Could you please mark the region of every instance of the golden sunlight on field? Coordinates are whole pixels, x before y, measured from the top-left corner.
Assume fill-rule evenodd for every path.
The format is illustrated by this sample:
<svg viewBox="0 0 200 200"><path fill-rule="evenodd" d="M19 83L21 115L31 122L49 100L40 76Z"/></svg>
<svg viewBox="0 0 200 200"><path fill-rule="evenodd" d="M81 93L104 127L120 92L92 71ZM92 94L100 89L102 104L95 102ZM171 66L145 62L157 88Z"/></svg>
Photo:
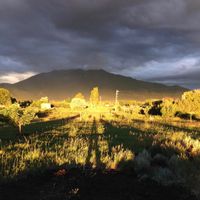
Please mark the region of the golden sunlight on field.
<svg viewBox="0 0 200 200"><path fill-rule="evenodd" d="M0 125L0 175L1 181L5 182L18 179L21 177L27 177L31 174L41 174L48 170L53 169L58 176L67 173L66 170L76 168L85 168L105 170L113 170L119 172L124 171L136 174L137 178L144 181L149 179L165 186L174 185L180 185L190 188L193 193L199 196L200 181L200 177L198 176L200 163L200 143L199 141L200 133L199 129L200 125L199 121L200 95L199 91L193 91L184 93L182 99L176 100L171 99L155 100L149 100L145 102L130 101L124 102L120 102L116 94L116 102L104 102L100 101L100 95L97 87L91 91L90 100L86 101L83 95L79 93L70 101L50 102L47 97L41 99L37 101L16 102L12 102L8 90L1 89L1 96Z"/></svg>

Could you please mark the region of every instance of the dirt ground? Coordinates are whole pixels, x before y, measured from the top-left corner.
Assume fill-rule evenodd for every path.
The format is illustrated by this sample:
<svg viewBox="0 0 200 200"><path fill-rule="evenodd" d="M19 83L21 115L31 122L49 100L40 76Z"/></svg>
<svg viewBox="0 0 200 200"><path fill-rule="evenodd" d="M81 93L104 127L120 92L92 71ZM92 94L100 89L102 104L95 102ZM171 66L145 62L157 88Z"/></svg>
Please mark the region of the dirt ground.
<svg viewBox="0 0 200 200"><path fill-rule="evenodd" d="M148 200L173 200L171 199L180 200L195 200L196 198L189 193L186 189L176 186L162 186L150 180L141 181L136 177L134 173L129 172L107 171L88 169L74 168L69 170L62 169L58 170L52 170L48 171L44 174L37 176L29 176L14 182L6 183L0 185L0 199L3 200L69 200Z"/></svg>

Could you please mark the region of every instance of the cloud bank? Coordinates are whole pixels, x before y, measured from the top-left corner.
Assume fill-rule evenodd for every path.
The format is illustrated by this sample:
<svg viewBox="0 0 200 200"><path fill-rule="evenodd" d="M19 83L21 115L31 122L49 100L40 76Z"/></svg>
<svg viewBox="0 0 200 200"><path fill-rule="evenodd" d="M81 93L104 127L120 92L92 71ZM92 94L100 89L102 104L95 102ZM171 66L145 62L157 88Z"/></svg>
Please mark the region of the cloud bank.
<svg viewBox="0 0 200 200"><path fill-rule="evenodd" d="M150 0L97 0L95 1L87 0L0 0L0 82L7 80L13 82L10 78L5 79L5 76L13 77L13 80L21 80L27 76L21 76L21 79L17 74L39 73L59 69L84 68L102 68L111 72L127 75L144 80L155 81L170 84L180 84L186 87L195 88L200 87L200 83L199 79L200 73L200 0Z"/></svg>

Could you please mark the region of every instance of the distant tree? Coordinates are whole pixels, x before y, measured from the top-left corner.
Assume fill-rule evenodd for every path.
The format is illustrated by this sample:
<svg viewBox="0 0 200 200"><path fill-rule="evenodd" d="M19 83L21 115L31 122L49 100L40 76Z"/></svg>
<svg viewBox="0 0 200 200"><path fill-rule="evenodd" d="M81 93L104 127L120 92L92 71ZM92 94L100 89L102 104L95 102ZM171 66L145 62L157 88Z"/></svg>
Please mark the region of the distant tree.
<svg viewBox="0 0 200 200"><path fill-rule="evenodd" d="M86 101L84 100L86 99L77 98L73 98L70 103L71 110L72 109L80 109L78 110L85 108L87 105Z"/></svg>
<svg viewBox="0 0 200 200"><path fill-rule="evenodd" d="M17 103L17 99L13 97L11 97L11 102L12 104Z"/></svg>
<svg viewBox="0 0 200 200"><path fill-rule="evenodd" d="M178 106L178 102L177 102L172 99L164 99L161 105L161 110L160 110L163 117L175 117L175 116L179 109Z"/></svg>
<svg viewBox="0 0 200 200"><path fill-rule="evenodd" d="M145 115L145 116L149 117L151 113L149 112L152 110L153 106L153 100L146 100L146 101L142 106L141 104L141 109L140 113Z"/></svg>
<svg viewBox="0 0 200 200"><path fill-rule="evenodd" d="M180 101L180 106L182 110L180 110L188 113L200 113L200 90L192 90L194 91L185 92L182 96L181 103Z"/></svg>
<svg viewBox="0 0 200 200"><path fill-rule="evenodd" d="M34 107L41 108L41 104L46 103L50 102L49 101L48 97L43 97L38 100L34 100L36 101L31 102L31 107Z"/></svg>
<svg viewBox="0 0 200 200"><path fill-rule="evenodd" d="M167 98L164 99L162 104L161 105L161 110L162 116L167 117L172 117L176 116L187 119L191 119L196 115L200 114L200 90L192 90L194 91L190 91L183 93L182 98L178 100L175 100Z"/></svg>
<svg viewBox="0 0 200 200"><path fill-rule="evenodd" d="M4 116L9 118L10 123L14 125L15 126L17 126L20 134L22 133L22 127L30 123L34 118L38 110L31 107L29 107L25 109L21 108L18 104L14 104L7 108L6 108L0 112L0 114L4 115Z"/></svg>
<svg viewBox="0 0 200 200"><path fill-rule="evenodd" d="M99 91L98 87L94 87L91 91L90 98L90 103L94 105L97 105L99 102Z"/></svg>
<svg viewBox="0 0 200 200"><path fill-rule="evenodd" d="M24 108L29 107L32 103L32 101L26 100L24 101L20 101L20 103L19 101L20 107Z"/></svg>
<svg viewBox="0 0 200 200"><path fill-rule="evenodd" d="M152 101L151 106L151 107L148 112L150 115L161 115L161 104L164 102L161 100L154 100L156 101Z"/></svg>
<svg viewBox="0 0 200 200"><path fill-rule="evenodd" d="M83 94L79 92L79 93L76 94L74 98L85 99L84 95Z"/></svg>
<svg viewBox="0 0 200 200"><path fill-rule="evenodd" d="M12 101L11 103L11 96L10 92L6 89L2 88L0 88L0 105L5 105L6 106L11 105Z"/></svg>

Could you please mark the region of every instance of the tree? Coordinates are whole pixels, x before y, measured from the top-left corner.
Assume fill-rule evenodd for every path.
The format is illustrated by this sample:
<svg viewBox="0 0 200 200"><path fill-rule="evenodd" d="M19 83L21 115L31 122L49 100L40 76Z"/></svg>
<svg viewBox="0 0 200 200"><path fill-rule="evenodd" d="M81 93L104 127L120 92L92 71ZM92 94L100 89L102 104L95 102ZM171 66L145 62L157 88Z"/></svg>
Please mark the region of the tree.
<svg viewBox="0 0 200 200"><path fill-rule="evenodd" d="M76 109L80 110L81 109L86 108L87 104L85 100L86 99L77 98L73 98L70 103L71 110L72 109Z"/></svg>
<svg viewBox="0 0 200 200"><path fill-rule="evenodd" d="M184 93L182 96L181 103L180 101L180 106L185 113L200 113L200 90L192 90L194 91L189 91Z"/></svg>
<svg viewBox="0 0 200 200"><path fill-rule="evenodd" d="M85 99L84 95L80 92L76 94L74 98L83 99Z"/></svg>
<svg viewBox="0 0 200 200"><path fill-rule="evenodd" d="M29 106L34 107L41 108L41 104L45 103L49 103L49 101L48 97L44 97L40 98L40 100L38 100L31 102L31 105Z"/></svg>
<svg viewBox="0 0 200 200"><path fill-rule="evenodd" d="M0 88L0 105L8 106L9 105L12 103L11 100L11 96L10 92L6 89L2 88Z"/></svg>
<svg viewBox="0 0 200 200"><path fill-rule="evenodd" d="M4 115L4 116L9 118L10 123L18 127L19 133L22 134L22 127L30 123L34 118L38 110L34 108L30 107L24 108L26 109L20 108L20 106L18 104L14 104L7 108L6 108L0 112L0 114Z"/></svg>
<svg viewBox="0 0 200 200"><path fill-rule="evenodd" d="M161 112L162 116L167 118L174 117L175 117L177 112L178 112L178 102L173 100L174 99L164 99L161 105Z"/></svg>
<svg viewBox="0 0 200 200"><path fill-rule="evenodd" d="M99 91L98 87L94 87L91 91L90 98L90 103L93 105L97 105L99 102Z"/></svg>
<svg viewBox="0 0 200 200"><path fill-rule="evenodd" d="M17 103L17 99L13 97L11 97L11 102L12 104Z"/></svg>

